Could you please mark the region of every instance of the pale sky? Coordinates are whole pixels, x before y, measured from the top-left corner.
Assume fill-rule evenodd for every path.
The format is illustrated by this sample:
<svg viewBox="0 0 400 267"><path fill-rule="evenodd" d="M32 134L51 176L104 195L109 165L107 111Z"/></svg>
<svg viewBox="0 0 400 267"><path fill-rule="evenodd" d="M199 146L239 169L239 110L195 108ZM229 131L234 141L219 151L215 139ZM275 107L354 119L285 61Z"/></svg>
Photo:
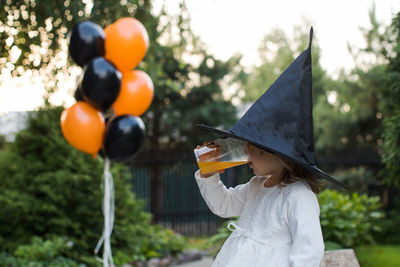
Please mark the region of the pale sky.
<svg viewBox="0 0 400 267"><path fill-rule="evenodd" d="M373 0L337 0L333 1L315 0L279 0L275 1L261 0L185 0L191 16L193 30L208 45L211 52L222 59L227 59L236 52L244 54L243 65L251 65L257 62L257 49L264 35L277 27L283 29L290 38L295 25L303 25L303 18L311 21L314 28L314 37L318 39L322 54L321 63L323 67L329 74L333 74L340 68L350 69L354 66L351 58L347 50L347 43L361 47L365 44L359 27L369 28L369 11L373 4ZM375 3L377 19L385 25L389 25L394 14L400 11L400 0L376 0ZM168 6L172 11L177 0L167 0ZM156 4L164 1L157 0Z"/></svg>
<svg viewBox="0 0 400 267"><path fill-rule="evenodd" d="M328 73L334 77L338 70L342 68L349 70L354 66L352 59L347 51L347 43L359 47L365 46L359 27L370 28L368 13L373 4L373 0L337 0L333 1L313 0L280 0L276 1L260 0L185 0L191 16L193 30L208 47L210 52L220 59L227 59L238 51L244 55L242 65L249 66L257 62L257 49L263 36L276 27L283 28L290 38L294 26L303 24L303 18L311 21L314 28L314 36L318 39L321 50L321 65ZM20 111L36 109L42 102L43 86L39 76L32 82L28 82L30 77L11 78L7 72L2 70L0 77L4 82L0 89L0 114L10 111ZM375 4L376 8L377 19L385 25L389 25L393 17L400 9L400 0L377 0ZM66 103L67 106L74 102L70 88L61 88L60 92L55 98L57 103ZM166 0L170 12L176 10L177 0ZM154 5L157 10L163 0L156 0ZM74 87L75 81L69 81L68 85Z"/></svg>

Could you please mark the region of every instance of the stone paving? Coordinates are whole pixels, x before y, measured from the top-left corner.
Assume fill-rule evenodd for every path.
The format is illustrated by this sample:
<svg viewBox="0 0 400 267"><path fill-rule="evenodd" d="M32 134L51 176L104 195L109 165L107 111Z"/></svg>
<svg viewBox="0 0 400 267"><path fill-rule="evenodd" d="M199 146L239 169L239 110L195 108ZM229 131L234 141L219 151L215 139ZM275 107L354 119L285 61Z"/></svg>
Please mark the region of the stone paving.
<svg viewBox="0 0 400 267"><path fill-rule="evenodd" d="M203 257L202 259L194 261L188 262L185 263L172 266L173 267L210 267L212 265L213 261L214 260L210 257Z"/></svg>
<svg viewBox="0 0 400 267"><path fill-rule="evenodd" d="M342 250L326 251L322 262L321 263L321 267L360 267L360 266L353 249L340 249ZM209 267L212 265L213 261L212 257L203 257L199 260L193 261L182 264L175 265L172 267Z"/></svg>

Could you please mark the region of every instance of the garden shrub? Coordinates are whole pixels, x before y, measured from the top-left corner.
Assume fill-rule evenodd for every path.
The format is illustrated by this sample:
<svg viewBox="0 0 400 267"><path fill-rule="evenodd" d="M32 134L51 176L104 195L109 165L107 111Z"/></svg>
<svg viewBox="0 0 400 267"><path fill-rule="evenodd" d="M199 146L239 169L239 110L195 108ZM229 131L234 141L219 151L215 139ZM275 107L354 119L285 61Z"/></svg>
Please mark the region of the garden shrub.
<svg viewBox="0 0 400 267"><path fill-rule="evenodd" d="M27 245L22 245L17 248L13 255L9 255L3 251L0 255L0 263L4 266L33 266L37 267L41 266L52 267L78 267L85 266L84 264L80 264L72 259L67 258L63 256L63 252L70 249L71 245L65 238L59 237L44 241L41 237L33 237L31 243ZM93 262L95 265L96 263L94 260Z"/></svg>
<svg viewBox="0 0 400 267"><path fill-rule="evenodd" d="M217 233L209 238L207 241L207 246L208 246L210 251L209 251L211 255L215 257L218 253L226 239L227 239L232 232L227 228L228 224L232 222L233 223L237 223L238 219L232 219L234 220L225 221L222 226L218 229Z"/></svg>
<svg viewBox="0 0 400 267"><path fill-rule="evenodd" d="M374 243L373 233L381 231L381 227L379 225L379 221L383 216L383 212L379 210L380 206L379 197L369 197L366 195L359 195L354 192L351 196L331 190L324 190L318 197L320 208L320 219L324 237L324 240L336 243L343 247L353 247L358 245Z"/></svg>
<svg viewBox="0 0 400 267"><path fill-rule="evenodd" d="M0 150L0 253L0 265L14 257L19 261L33 261L50 260L40 258L43 251L35 248L41 241L55 261L57 259L95 266L96 262L93 251L103 231L103 216L101 210L103 194L101 189L104 161L100 156L96 159L75 149L66 142L61 133L60 126L60 117L63 107L38 110L29 120L27 128L16 135L16 141ZM113 162L111 171L113 174L115 186L115 219L111 242L115 263L120 264L139 260L143 261L153 256L163 256L180 251L183 247L183 238L177 237L170 231L155 225L151 225L151 215L143 211L143 202L136 199L131 189L131 171L125 166ZM28 252L30 259L22 256L21 251ZM174 242L165 241L165 236L171 237ZM65 244L69 244L70 248L64 249ZM8 265L12 266L25 266L23 265ZM163 241L157 240L163 237Z"/></svg>
<svg viewBox="0 0 400 267"><path fill-rule="evenodd" d="M400 244L400 197L398 194L399 191L394 191L393 193L391 209L386 212L386 216L380 222L381 226L383 230L375 235L377 241L381 244Z"/></svg>
<svg viewBox="0 0 400 267"><path fill-rule="evenodd" d="M378 242L382 244L400 244L400 212L398 209L394 210L389 211L385 218L381 220L380 225L382 229L383 230L375 235Z"/></svg>

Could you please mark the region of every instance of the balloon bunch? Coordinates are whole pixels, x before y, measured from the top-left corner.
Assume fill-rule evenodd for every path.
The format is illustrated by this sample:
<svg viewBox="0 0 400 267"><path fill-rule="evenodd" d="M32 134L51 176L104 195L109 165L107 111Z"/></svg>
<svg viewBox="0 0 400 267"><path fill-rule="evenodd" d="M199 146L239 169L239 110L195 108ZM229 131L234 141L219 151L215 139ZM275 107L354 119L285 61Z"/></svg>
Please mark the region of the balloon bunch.
<svg viewBox="0 0 400 267"><path fill-rule="evenodd" d="M103 180L104 195L103 202L104 226L103 233L95 249L95 255L103 244L103 256L102 261L104 266L113 266L110 240L114 219L114 187L113 180L110 170L110 160L123 161L129 160L136 154L144 140L144 124L140 117L149 107L153 99L154 89L151 79L145 72L134 69L144 57L147 51L149 42L147 31L139 21L133 18L122 18L103 29L96 24L89 21L81 22L74 26L69 36L69 54L76 64L84 68L83 74L79 81L74 96L77 102L69 108L64 110L61 116L61 129L66 140L77 149L95 156L99 153L105 158L105 166ZM104 113L112 115L106 119Z"/></svg>
<svg viewBox="0 0 400 267"><path fill-rule="evenodd" d="M145 72L133 69L141 62L147 52L149 41L147 31L139 21L133 18L122 18L103 29L98 25L88 20L75 25L69 35L69 54L76 64L84 68L84 72L80 79L74 96L77 101L74 105L63 111L61 118L62 133L68 142L77 149L95 156L99 153L112 160L123 161L130 159L136 154L144 140L144 124L140 117L149 107L153 99L154 91L152 80ZM112 114L105 124L104 116L109 110Z"/></svg>

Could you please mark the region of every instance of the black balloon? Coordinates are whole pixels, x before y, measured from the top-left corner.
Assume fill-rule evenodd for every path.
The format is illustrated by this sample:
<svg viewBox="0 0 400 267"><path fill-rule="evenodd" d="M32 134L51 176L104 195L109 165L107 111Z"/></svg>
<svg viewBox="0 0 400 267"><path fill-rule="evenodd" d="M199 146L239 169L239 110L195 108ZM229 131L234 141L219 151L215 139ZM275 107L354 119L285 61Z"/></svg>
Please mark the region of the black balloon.
<svg viewBox="0 0 400 267"><path fill-rule="evenodd" d="M106 155L103 148L102 148L98 151L98 155L103 158L106 158Z"/></svg>
<svg viewBox="0 0 400 267"><path fill-rule="evenodd" d="M107 110L117 98L120 91L122 74L108 61L102 57L98 57L90 61L87 65L84 72L82 80L80 82L79 87L80 93L87 102L97 109L103 111Z"/></svg>
<svg viewBox="0 0 400 267"><path fill-rule="evenodd" d="M98 25L92 22L88 21L84 21L79 23L74 26L71 32L69 42L69 53L71 57L75 63L82 67L86 65L93 58L105 55L105 50L104 45L105 35L103 29Z"/></svg>
<svg viewBox="0 0 400 267"><path fill-rule="evenodd" d="M105 139L103 147L103 152L109 159L122 162L126 161L130 159L137 153L141 146L144 140L145 134L145 127L143 121L138 117L130 115L123 115L114 118L108 122L105 135Z"/></svg>
<svg viewBox="0 0 400 267"><path fill-rule="evenodd" d="M74 94L74 97L76 101L84 101L84 99L80 92L79 88L77 88Z"/></svg>
<svg viewBox="0 0 400 267"><path fill-rule="evenodd" d="M102 158L106 158L106 155L104 149L104 145L103 148L102 146L98 152L98 155L102 157ZM111 121L113 117L111 116L104 115L105 122L106 126L110 120Z"/></svg>

